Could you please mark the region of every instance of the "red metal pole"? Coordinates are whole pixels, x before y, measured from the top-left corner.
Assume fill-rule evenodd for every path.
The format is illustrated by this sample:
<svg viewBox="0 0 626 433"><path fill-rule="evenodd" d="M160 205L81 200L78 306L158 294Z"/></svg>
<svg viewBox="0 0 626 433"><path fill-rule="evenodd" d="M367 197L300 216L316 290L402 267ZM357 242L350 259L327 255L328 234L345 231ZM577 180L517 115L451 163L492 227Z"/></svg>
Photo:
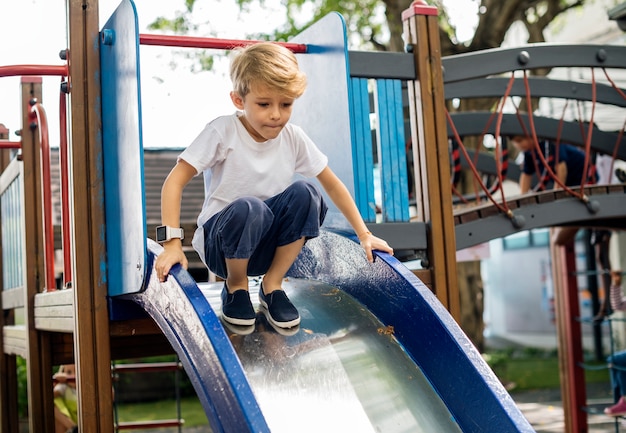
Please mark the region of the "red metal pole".
<svg viewBox="0 0 626 433"><path fill-rule="evenodd" d="M23 146L22 145L21 141L0 140L0 149L19 149Z"/></svg>
<svg viewBox="0 0 626 433"><path fill-rule="evenodd" d="M67 65L27 65L16 65L0 66L0 77L21 76L30 76L34 75L39 76L45 75L50 76L68 76L68 70Z"/></svg>
<svg viewBox="0 0 626 433"><path fill-rule="evenodd" d="M581 366L583 362L582 334L579 320L580 314L578 286L576 274L576 256L574 242L570 240L567 244L553 246L553 262L557 284L556 289L558 312L559 355L561 382L561 390L565 420L565 431L569 433L587 432L588 427L587 415L584 410L586 399L585 372Z"/></svg>
<svg viewBox="0 0 626 433"><path fill-rule="evenodd" d="M69 198L69 161L67 137L67 127L66 112L67 96L62 90L60 93L60 103L59 116L60 124L59 167L61 183L62 242L64 262L64 287L67 283L72 281L72 269L71 264L72 260L71 249L71 232L70 227Z"/></svg>
<svg viewBox="0 0 626 433"><path fill-rule="evenodd" d="M46 290L48 292L56 290L56 282L54 272L54 235L52 221L52 202L50 165L50 151L48 125L46 113L43 107L37 102L32 106L31 115L36 120L39 130L39 135L41 146L42 197L43 205L44 252L44 259Z"/></svg>
<svg viewBox="0 0 626 433"><path fill-rule="evenodd" d="M257 40L240 40L200 37L171 35L149 34L139 34L139 40L141 45L165 46L176 47L216 49L222 49L226 50L261 42ZM289 49L295 53L307 53L307 44L286 43L278 42L281 45Z"/></svg>

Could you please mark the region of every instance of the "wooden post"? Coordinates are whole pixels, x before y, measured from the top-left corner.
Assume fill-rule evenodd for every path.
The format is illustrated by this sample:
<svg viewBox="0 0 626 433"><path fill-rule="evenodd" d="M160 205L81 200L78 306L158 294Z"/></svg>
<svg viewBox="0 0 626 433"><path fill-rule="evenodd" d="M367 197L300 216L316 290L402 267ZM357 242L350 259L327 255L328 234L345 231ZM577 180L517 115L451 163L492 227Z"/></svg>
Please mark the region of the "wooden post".
<svg viewBox="0 0 626 433"><path fill-rule="evenodd" d="M414 168L416 183L415 187L418 213L417 220L428 224L428 267L430 271L432 287L437 297L457 321L460 322L460 299L457 281L456 262L456 247L451 188L450 164L445 113L445 104L437 11L436 7L427 5L422 1L414 1L402 15L404 26L405 39L413 53L416 70L416 80L409 82L408 89L412 140L413 144Z"/></svg>
<svg viewBox="0 0 626 433"><path fill-rule="evenodd" d="M12 153L11 150L6 149L2 149L0 152L0 171L4 170L10 162ZM9 140L9 130L4 124L0 123L0 140Z"/></svg>
<svg viewBox="0 0 626 433"><path fill-rule="evenodd" d="M68 23L70 91L69 98L71 124L70 129L69 160L72 176L70 180L70 205L73 225L72 242L73 262L74 314L75 320L74 343L75 362L77 370L77 389L79 413L79 432L108 433L114 431L113 414L108 308L107 303L105 233L100 103L99 21L97 1L68 0Z"/></svg>
<svg viewBox="0 0 626 433"><path fill-rule="evenodd" d="M579 320L580 313L578 287L576 273L576 257L573 238L561 245L551 242L551 255L554 287L557 328L560 380L566 433L579 433L588 431L587 416L584 407L586 403L585 373L580 365L583 361L582 334Z"/></svg>
<svg viewBox="0 0 626 433"><path fill-rule="evenodd" d="M12 423L17 423L17 413L15 405L10 403L17 401L17 387L15 386L16 370L16 361L15 356L8 355L4 353L4 343L3 332L0 332L0 432L9 432ZM2 296L0 296L0 330L3 330L5 325L9 325L9 315L4 312ZM9 136L9 131L4 124L0 124L0 139L7 140ZM5 169L7 164L5 151L0 151L0 171ZM0 278L0 294L5 288L2 280ZM0 231L0 246L2 243L2 237ZM2 260L0 260L0 271L2 268Z"/></svg>
<svg viewBox="0 0 626 433"><path fill-rule="evenodd" d="M2 379L0 382L0 432L7 433L14 433L19 431L18 406L17 377L16 370L17 372L16 355L8 355L3 353L0 362L0 372Z"/></svg>
<svg viewBox="0 0 626 433"><path fill-rule="evenodd" d="M14 309L4 311L3 293L8 288L4 286L4 280L0 278L0 332L0 364L0 432L17 432L19 428L18 409L18 403L17 366L15 355L5 353L4 327L10 325L14 325ZM4 125L0 124L1 129L5 129L0 131L0 138L4 139L8 138L8 129L4 128ZM2 272L3 259L0 259L0 275L4 275ZM0 231L0 245L2 245L2 235ZM7 167L2 164L2 171Z"/></svg>
<svg viewBox="0 0 626 433"><path fill-rule="evenodd" d="M24 180L24 204L26 267L25 310L26 331L28 336L27 347L27 373L28 383L29 425L30 431L54 432L54 409L53 405L50 355L51 349L49 334L36 331L34 309L35 296L44 288L44 254L42 216L41 157L39 131L36 127L30 128L34 121L31 117L32 99L42 102L42 77L22 77L22 153Z"/></svg>

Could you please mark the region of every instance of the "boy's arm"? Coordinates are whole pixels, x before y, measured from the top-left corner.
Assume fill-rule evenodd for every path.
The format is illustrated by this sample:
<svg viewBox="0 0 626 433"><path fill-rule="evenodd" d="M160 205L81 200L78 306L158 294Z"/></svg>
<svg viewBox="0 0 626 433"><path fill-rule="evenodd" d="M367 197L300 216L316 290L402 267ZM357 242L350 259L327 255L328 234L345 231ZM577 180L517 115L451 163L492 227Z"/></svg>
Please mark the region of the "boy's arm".
<svg viewBox="0 0 626 433"><path fill-rule="evenodd" d="M182 194L184 188L187 184L197 173L194 167L185 161L181 159L170 172L163 185L161 193L161 215L162 225L166 225L172 227L180 227L180 214ZM186 269L188 265L187 259L182 248L182 240L174 238L163 244L164 251L157 258L155 262L155 270L160 281L165 281L172 266L179 263Z"/></svg>
<svg viewBox="0 0 626 433"><path fill-rule="evenodd" d="M328 166L317 176L317 178L333 202L346 218L356 233L364 250L365 250L368 261L373 262L372 250L377 249L388 253L393 254L393 249L383 240L371 234L362 218L354 201L347 188Z"/></svg>
<svg viewBox="0 0 626 433"><path fill-rule="evenodd" d="M626 311L626 298L623 294L621 284L621 271L612 271L611 274L610 300L611 306L614 311Z"/></svg>
<svg viewBox="0 0 626 433"><path fill-rule="evenodd" d="M560 161L557 166L556 169L556 173L555 173L561 184L565 185L567 179L568 169L567 165L565 161ZM557 183L555 181L554 188L555 189L559 189L562 187Z"/></svg>
<svg viewBox="0 0 626 433"><path fill-rule="evenodd" d="M526 193L530 190L531 184L531 175L522 172L520 176L519 183L520 190L521 194L525 194Z"/></svg>

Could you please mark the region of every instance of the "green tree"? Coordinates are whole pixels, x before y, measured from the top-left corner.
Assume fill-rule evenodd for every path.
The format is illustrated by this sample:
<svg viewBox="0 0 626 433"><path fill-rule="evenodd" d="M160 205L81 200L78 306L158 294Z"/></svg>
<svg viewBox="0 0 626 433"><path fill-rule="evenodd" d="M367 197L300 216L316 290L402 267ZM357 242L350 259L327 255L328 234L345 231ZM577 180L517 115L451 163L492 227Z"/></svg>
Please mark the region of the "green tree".
<svg viewBox="0 0 626 433"><path fill-rule="evenodd" d="M284 23L269 33L246 35L254 39L266 39L286 41L332 11L340 12L346 21L351 49L368 48L380 50L403 51L401 12L410 6L412 0L281 0L284 10ZM469 4L475 5L479 18L474 35L469 41L459 40L456 33L456 27L450 23L447 6L450 2L446 0L435 0L428 3L438 6L440 13L442 54L448 55L461 53L500 46L508 30L515 21L523 23L529 34L528 43L545 41L544 30L560 15L568 10L578 7L592 0L481 0L464 0ZM197 3L211 0L181 0L185 7L173 17L159 17L149 26L153 29L165 30L181 34L192 32L211 32L202 24L194 21L194 9ZM264 5L265 0L237 0L238 5L242 11L247 11L254 4Z"/></svg>
<svg viewBox="0 0 626 433"><path fill-rule="evenodd" d="M404 51L404 41L402 37L402 12L410 6L412 0L280 0L284 10L284 23L270 33L246 35L253 39L286 41L332 11L341 12L346 22L350 48L395 51ZM527 30L529 43L545 42L545 29L567 10L580 7L592 0L464 0L474 6L478 17L472 37L467 40L460 38L455 25L451 20L447 7L451 4L448 0L436 0L427 3L438 6L439 12L441 49L443 56L458 54L501 46L508 31L514 23L521 22ZM483 331L483 286L479 262L464 262L458 264L458 278L461 301L461 326L480 351L484 348ZM171 18L161 17L151 24L152 29L165 30L182 34L204 31L199 23L193 21L195 4L210 0L184 0L185 10ZM461 103L460 110L484 110L493 106L493 100L472 100ZM459 190L464 193L474 186L469 172L462 176ZM264 0L236 0L241 11L246 11L254 4L264 5ZM199 61L202 69L210 68L212 64L211 58L201 54ZM475 147L476 143L468 140L463 143L468 147Z"/></svg>

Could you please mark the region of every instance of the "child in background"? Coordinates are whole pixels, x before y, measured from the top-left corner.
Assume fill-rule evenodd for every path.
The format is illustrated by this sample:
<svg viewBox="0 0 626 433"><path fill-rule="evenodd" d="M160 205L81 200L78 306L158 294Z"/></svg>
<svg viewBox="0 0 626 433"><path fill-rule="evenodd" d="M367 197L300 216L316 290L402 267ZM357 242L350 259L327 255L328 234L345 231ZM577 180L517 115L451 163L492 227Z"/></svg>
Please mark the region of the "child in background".
<svg viewBox="0 0 626 433"><path fill-rule="evenodd" d="M539 148L550 169L562 184L568 186L580 186L583 176L585 157L585 153L574 146L567 144L559 144L557 153L557 145L547 140L539 142ZM549 182L550 178L547 174L547 169L541 160L534 144L533 138L529 136L514 136L512 139L514 146L518 151L523 152L524 158L522 165L522 170L519 181L520 191L523 195L531 190L532 176L536 173L545 188L545 182ZM554 188L557 189L561 187L554 181Z"/></svg>
<svg viewBox="0 0 626 433"><path fill-rule="evenodd" d="M609 357L608 360L610 367L611 378L612 384L616 394L620 396L616 404L611 407L605 408L604 413L610 416L621 416L626 415L626 350L616 353ZM623 293L621 284L622 276L621 271L611 271L611 277L610 300L613 311L626 311L626 298Z"/></svg>
<svg viewBox="0 0 626 433"><path fill-rule="evenodd" d="M258 296L265 315L272 324L281 328L290 328L300 324L300 315L281 287L283 279L307 240L318 236L327 210L323 196L315 185L304 180L293 180L296 174L309 178L315 177L355 231L369 261L373 261L372 250L377 249L392 254L393 250L387 243L369 232L348 190L328 166L328 160L301 128L289 123L294 102L306 89L306 76L299 69L295 54L278 44L269 42L254 44L234 51L230 72L233 88L230 94L236 113L213 119L179 157L162 188L162 233L177 233L176 237L160 237L164 250L156 259L155 268L160 281L164 281L173 265L180 263L186 268L187 262L182 249L180 222L180 206L183 188L195 176L204 172L210 182L205 188L205 199L192 244L210 270L225 280L221 295L223 320L236 325L249 326L255 323L256 316L248 292L248 276L263 276Z"/></svg>
<svg viewBox="0 0 626 433"><path fill-rule="evenodd" d="M76 426L78 421L76 388L75 375L75 364L60 365L58 372L53 375L53 380L55 383L53 390L54 395L55 433L67 433L77 431Z"/></svg>

